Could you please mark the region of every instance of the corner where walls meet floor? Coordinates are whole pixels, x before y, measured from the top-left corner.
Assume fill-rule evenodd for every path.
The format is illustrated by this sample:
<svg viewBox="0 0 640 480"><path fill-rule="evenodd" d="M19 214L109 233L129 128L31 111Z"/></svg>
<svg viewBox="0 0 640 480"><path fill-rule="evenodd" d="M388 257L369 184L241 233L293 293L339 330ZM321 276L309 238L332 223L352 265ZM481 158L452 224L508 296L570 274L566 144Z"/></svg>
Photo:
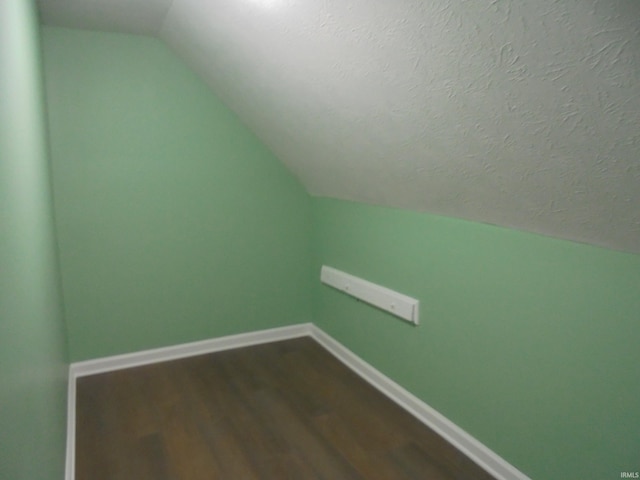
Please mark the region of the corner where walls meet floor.
<svg viewBox="0 0 640 480"><path fill-rule="evenodd" d="M230 336L151 350L75 363L71 364L69 377L68 432L66 471L66 480L75 480L75 415L76 381L79 377L210 353L276 341L308 336L315 340L339 360L373 386L437 433L498 480L530 480L525 475L438 412L377 370L313 324L306 323Z"/></svg>

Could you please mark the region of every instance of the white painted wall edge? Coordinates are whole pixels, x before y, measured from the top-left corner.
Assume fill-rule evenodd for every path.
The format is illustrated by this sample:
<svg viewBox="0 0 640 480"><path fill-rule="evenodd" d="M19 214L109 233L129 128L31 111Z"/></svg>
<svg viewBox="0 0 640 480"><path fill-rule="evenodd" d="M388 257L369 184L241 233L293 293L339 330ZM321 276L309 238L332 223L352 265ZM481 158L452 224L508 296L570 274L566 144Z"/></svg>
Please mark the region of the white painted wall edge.
<svg viewBox="0 0 640 480"><path fill-rule="evenodd" d="M75 429L76 381L78 377L144 365L242 347L306 336L310 336L348 367L397 404L440 435L485 470L499 480L531 480L527 476L514 467L476 439L421 400L363 360L333 338L311 323L307 323L228 336L213 339L75 363L71 364L69 371L66 476L66 480L75 480Z"/></svg>

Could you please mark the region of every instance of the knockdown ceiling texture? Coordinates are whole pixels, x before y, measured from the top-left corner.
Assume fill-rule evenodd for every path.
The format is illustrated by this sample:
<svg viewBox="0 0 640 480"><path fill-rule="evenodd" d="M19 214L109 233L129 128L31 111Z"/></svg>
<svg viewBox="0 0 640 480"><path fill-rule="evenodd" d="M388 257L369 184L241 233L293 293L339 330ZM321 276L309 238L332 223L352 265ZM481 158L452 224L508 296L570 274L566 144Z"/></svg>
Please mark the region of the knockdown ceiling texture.
<svg viewBox="0 0 640 480"><path fill-rule="evenodd" d="M138 0L40 0L43 22L56 25L158 35L204 77L213 89L302 181L311 194L416 210L496 224L640 254L640 3L636 0L491 0Z"/></svg>

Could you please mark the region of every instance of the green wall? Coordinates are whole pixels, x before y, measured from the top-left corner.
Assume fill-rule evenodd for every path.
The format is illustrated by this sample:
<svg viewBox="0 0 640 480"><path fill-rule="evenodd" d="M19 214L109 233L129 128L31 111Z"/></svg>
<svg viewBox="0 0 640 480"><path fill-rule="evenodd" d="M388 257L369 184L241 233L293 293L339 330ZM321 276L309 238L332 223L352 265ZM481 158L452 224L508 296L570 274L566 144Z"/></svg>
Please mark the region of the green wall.
<svg viewBox="0 0 640 480"><path fill-rule="evenodd" d="M74 361L311 320L535 480L619 478L620 472L639 470L640 426L640 257L516 231L429 215L320 198L310 199L301 186L195 75L155 38L44 28L44 55L53 164L54 192L70 353ZM318 283L321 264L327 264L421 299L421 326L414 327ZM51 231L27 237L32 242L51 244ZM57 320L35 332L46 336ZM43 350L42 358L58 357Z"/></svg>
<svg viewBox="0 0 640 480"><path fill-rule="evenodd" d="M57 265L45 136L37 21L33 4L23 0L2 0L0 4L0 478L10 480L63 479L65 457L66 393L67 367L58 269Z"/></svg>
<svg viewBox="0 0 640 480"><path fill-rule="evenodd" d="M310 321L311 288L310 271L310 199L299 183L178 58L156 39L129 35L45 28L43 35L45 75L51 137L55 202L71 360L75 361L302 322Z"/></svg>
<svg viewBox="0 0 640 480"><path fill-rule="evenodd" d="M316 273L323 263L418 298L421 302L421 325L416 327L370 307L328 287L319 285L314 302L316 324L534 479L554 480L619 478L620 472L640 470L640 256L495 227L418 213L318 198L314 202Z"/></svg>

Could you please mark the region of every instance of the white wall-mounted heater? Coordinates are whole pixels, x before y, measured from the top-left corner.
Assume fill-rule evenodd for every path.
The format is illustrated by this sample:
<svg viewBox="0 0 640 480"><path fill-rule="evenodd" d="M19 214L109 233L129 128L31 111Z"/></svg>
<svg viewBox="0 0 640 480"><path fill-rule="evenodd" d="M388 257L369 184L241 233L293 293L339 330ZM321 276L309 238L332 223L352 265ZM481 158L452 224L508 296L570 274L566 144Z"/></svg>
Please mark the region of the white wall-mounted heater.
<svg viewBox="0 0 640 480"><path fill-rule="evenodd" d="M321 281L326 284L356 298L388 312L415 325L419 325L419 301L413 298L338 270L327 266L322 266L321 271Z"/></svg>

